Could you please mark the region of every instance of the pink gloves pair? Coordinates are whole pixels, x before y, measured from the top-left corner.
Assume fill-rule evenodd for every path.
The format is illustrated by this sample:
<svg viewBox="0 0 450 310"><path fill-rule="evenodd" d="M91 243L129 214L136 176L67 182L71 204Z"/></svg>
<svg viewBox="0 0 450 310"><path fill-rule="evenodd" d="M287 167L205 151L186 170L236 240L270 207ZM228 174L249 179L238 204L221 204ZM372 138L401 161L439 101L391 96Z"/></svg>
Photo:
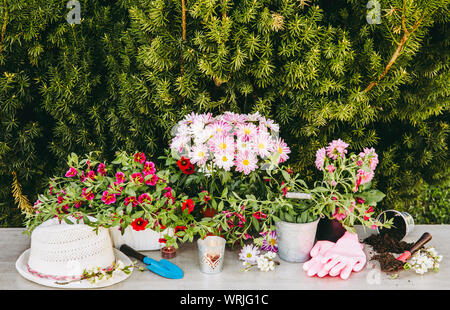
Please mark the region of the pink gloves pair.
<svg viewBox="0 0 450 310"><path fill-rule="evenodd" d="M317 241L316 243L310 252L311 259L303 264L303 271L304 269L309 277L316 275L322 277L328 274L333 277L339 275L341 279L347 279L353 271L358 272L364 268L366 261L366 256L363 250L363 245L359 242L357 234L345 232L343 236L335 243L328 241Z"/></svg>

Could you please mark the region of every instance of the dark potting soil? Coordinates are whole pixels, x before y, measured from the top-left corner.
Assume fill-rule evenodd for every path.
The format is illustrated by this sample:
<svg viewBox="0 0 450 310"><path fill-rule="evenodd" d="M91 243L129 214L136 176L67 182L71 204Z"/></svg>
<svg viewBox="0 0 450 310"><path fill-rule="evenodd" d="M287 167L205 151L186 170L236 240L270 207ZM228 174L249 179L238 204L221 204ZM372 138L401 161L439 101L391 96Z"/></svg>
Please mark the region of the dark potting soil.
<svg viewBox="0 0 450 310"><path fill-rule="evenodd" d="M406 233L406 225L405 221L401 216L396 213L392 212L387 212L386 215L386 220L389 220L393 218L393 224L391 228L380 228L380 235L390 235L391 238L399 240L403 239ZM384 219L382 219L382 222L384 222Z"/></svg>
<svg viewBox="0 0 450 310"><path fill-rule="evenodd" d="M363 242L373 247L373 251L378 252L369 259L379 261L381 270L388 273L402 271L404 263L396 259L391 253L401 254L406 251L410 250L414 243L408 243L404 241L399 241L398 236L387 233L382 234L375 234L370 236L366 238Z"/></svg>
<svg viewBox="0 0 450 310"><path fill-rule="evenodd" d="M384 253L375 254L371 259L371 260L375 260L379 262L380 264L381 271L389 273L399 272L399 271L403 270L404 262L398 260L391 254L386 252Z"/></svg>
<svg viewBox="0 0 450 310"><path fill-rule="evenodd" d="M363 242L369 245L371 245L374 250L378 253L385 253L389 252L392 253L401 254L405 251L409 250L412 247L413 243L408 243L404 241L400 241L395 237L390 234L375 234L366 238Z"/></svg>

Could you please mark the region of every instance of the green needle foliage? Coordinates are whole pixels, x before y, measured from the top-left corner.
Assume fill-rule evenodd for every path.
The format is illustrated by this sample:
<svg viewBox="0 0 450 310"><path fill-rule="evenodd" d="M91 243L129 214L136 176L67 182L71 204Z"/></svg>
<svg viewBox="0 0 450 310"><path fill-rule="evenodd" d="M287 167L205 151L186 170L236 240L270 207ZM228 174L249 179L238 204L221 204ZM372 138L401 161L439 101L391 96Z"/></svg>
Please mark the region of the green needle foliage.
<svg viewBox="0 0 450 310"><path fill-rule="evenodd" d="M367 1L347 0L120 0L116 1L81 0L81 23L70 25L66 20L66 2L58 0L0 0L0 185L0 226L21 225L20 211L14 201L27 201L13 196L10 186L20 184L21 191L14 192L33 201L52 175L63 172L65 159L72 152L82 154L97 150L106 160L111 160L116 150L141 151L156 158L168 145L171 127L188 112L221 113L228 110L243 113L258 111L281 125L282 135L292 149L289 164L310 183L320 176L314 167L315 151L333 139L341 138L355 148L374 147L381 158L375 181L377 187L387 194L382 206L399 209L409 207L428 185L448 180L449 84L449 0L380 0L380 23L367 23Z"/></svg>

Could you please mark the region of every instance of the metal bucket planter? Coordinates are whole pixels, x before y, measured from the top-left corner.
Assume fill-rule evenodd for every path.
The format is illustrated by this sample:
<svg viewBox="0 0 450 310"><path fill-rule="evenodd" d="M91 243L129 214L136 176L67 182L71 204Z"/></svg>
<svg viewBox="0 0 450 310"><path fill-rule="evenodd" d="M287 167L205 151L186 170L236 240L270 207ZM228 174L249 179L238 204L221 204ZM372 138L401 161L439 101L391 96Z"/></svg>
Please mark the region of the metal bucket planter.
<svg viewBox="0 0 450 310"><path fill-rule="evenodd" d="M292 223L281 221L275 222L276 226L278 250L278 254L280 258L288 262L297 262L301 263L307 261L309 258L309 253L313 246L315 241L316 232L319 219L309 223Z"/></svg>
<svg viewBox="0 0 450 310"><path fill-rule="evenodd" d="M386 220L393 219L394 223L394 227L389 229L385 228L381 229L377 228L377 232L380 234L386 233L391 235L397 239L400 240L407 236L413 230L415 225L413 217L409 213L405 212L401 212L396 210L386 210L381 213L377 218L377 220L383 223Z"/></svg>

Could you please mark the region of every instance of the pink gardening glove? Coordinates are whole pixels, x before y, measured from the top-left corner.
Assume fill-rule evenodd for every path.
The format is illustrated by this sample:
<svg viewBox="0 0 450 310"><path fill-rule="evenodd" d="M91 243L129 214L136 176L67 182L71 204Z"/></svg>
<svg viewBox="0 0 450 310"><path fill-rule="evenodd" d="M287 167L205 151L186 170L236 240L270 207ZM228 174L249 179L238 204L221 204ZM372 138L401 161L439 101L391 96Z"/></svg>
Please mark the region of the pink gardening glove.
<svg viewBox="0 0 450 310"><path fill-rule="evenodd" d="M343 279L347 279L350 275L352 271L358 272L358 271L362 270L366 263L366 256L363 250L363 245L359 242L357 234L353 234L346 231L343 236L337 241L335 245L329 248L322 256L320 262L322 265L320 269L317 273L318 277L322 277L328 274L331 276L335 276L339 275Z"/></svg>
<svg viewBox="0 0 450 310"><path fill-rule="evenodd" d="M317 274L322 268L324 264L321 261L328 250L335 245L335 243L330 241L326 241L325 240L321 241L317 241L313 248L311 249L310 253L311 259L303 264L303 270L306 271L307 275L311 277Z"/></svg>

